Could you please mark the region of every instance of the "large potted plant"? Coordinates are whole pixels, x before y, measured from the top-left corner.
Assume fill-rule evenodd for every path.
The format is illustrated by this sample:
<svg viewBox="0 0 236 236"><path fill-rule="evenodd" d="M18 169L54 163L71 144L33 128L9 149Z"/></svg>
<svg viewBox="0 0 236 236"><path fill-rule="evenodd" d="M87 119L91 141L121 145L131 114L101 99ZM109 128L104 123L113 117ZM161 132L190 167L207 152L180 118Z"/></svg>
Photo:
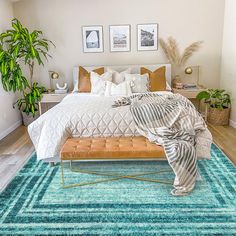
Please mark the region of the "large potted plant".
<svg viewBox="0 0 236 236"><path fill-rule="evenodd" d="M36 83L33 82L34 67L36 63L39 65L44 65L43 61L43 57L47 60L50 55L48 54L49 48L49 44L53 44L50 40L43 38L43 34L42 31L35 30L30 32L27 28L23 27L19 20L13 18L12 23L12 29L7 30L0 34L0 70L2 83L5 91L14 91L12 92L21 91L22 96L16 103L21 111L22 113L24 124L27 125L33 120L37 118L38 114L38 104L41 99L41 94L47 90L44 87L40 86ZM29 69L29 76L28 81L23 73L23 66L27 66Z"/></svg>
<svg viewBox="0 0 236 236"><path fill-rule="evenodd" d="M197 96L197 99L201 100L199 101L204 101L208 106L207 117L207 121L212 124L217 125L227 125L229 124L230 110L231 101L230 96L225 90L213 89L209 89L205 91L201 91Z"/></svg>

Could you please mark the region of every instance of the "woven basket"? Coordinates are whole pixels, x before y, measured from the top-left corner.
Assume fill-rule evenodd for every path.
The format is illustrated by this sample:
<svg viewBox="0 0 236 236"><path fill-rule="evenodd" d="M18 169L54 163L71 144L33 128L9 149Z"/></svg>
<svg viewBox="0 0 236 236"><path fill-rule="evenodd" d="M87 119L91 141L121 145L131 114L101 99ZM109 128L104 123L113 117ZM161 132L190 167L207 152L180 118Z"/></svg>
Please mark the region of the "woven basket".
<svg viewBox="0 0 236 236"><path fill-rule="evenodd" d="M209 123L216 125L227 125L229 124L230 108L228 108L222 109L222 110L210 107L208 109L207 119Z"/></svg>

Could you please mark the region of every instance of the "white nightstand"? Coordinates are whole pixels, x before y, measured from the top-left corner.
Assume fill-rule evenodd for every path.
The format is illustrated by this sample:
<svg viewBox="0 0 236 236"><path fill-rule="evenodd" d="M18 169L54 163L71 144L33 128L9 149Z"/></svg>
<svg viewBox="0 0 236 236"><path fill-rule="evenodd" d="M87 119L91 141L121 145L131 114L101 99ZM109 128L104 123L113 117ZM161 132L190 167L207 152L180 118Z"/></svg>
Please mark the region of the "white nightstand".
<svg viewBox="0 0 236 236"><path fill-rule="evenodd" d="M173 93L178 93L187 98L191 100L192 99L196 99L197 94L202 91L207 90L203 88L191 89L179 89L173 88L172 91L173 89Z"/></svg>
<svg viewBox="0 0 236 236"><path fill-rule="evenodd" d="M68 95L68 93L64 94L47 93L44 93L40 102L39 103L39 111L40 115L41 115L50 109L54 106L61 102L64 97Z"/></svg>

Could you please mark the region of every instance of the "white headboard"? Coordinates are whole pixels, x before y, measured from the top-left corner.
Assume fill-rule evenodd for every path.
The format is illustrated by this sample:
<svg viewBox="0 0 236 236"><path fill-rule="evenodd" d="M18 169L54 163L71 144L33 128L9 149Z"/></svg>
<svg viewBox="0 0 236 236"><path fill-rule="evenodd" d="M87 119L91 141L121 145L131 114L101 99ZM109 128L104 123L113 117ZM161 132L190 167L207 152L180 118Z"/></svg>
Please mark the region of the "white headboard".
<svg viewBox="0 0 236 236"><path fill-rule="evenodd" d="M143 67L144 67L152 71L164 66L166 67L166 79L170 86L171 84L171 64L157 64L147 65L143 64L145 65L111 65L102 66L104 65L98 66L82 66L88 71L92 71L92 70L100 67L104 67L106 72L106 68L111 68L119 72L120 71L122 71L128 68L132 68L131 73L140 73L140 68ZM79 67L77 66L73 68L73 84L75 85L78 80Z"/></svg>

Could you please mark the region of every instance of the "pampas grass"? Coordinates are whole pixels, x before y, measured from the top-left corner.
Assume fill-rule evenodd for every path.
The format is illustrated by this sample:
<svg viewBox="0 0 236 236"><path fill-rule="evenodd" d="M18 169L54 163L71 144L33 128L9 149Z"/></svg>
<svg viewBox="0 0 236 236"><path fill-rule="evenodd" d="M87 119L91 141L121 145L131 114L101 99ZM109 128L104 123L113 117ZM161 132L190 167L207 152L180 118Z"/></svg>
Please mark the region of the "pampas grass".
<svg viewBox="0 0 236 236"><path fill-rule="evenodd" d="M169 62L174 65L181 66L186 64L186 63L193 54L199 50L202 43L203 43L202 41L198 41L193 43L186 48L182 55L180 52L179 46L177 42L173 37L169 37L166 42L161 38L159 42Z"/></svg>

